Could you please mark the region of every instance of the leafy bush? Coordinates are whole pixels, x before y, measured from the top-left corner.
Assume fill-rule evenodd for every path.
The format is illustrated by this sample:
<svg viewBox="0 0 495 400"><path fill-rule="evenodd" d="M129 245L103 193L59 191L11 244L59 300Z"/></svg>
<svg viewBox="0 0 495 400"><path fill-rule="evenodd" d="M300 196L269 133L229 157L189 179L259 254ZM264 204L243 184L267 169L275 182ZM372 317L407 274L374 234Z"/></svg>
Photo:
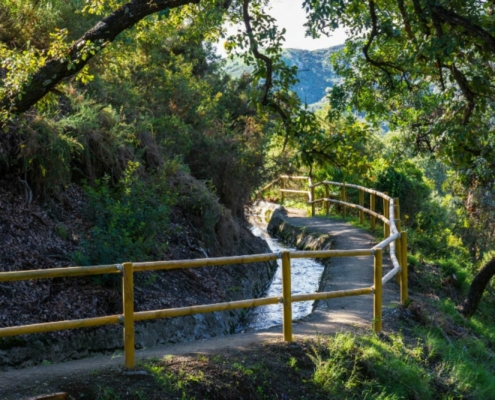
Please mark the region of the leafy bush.
<svg viewBox="0 0 495 400"><path fill-rule="evenodd" d="M33 189L37 193L49 192L55 189L59 186L69 183L71 179L71 172L70 163L73 157L77 157L83 150L83 145L70 133L66 133L57 124L50 120L41 116L36 116L31 120L27 121L21 129L18 137L20 150L18 158L23 162L18 167ZM17 163L17 159L12 162Z"/></svg>
<svg viewBox="0 0 495 400"><path fill-rule="evenodd" d="M407 161L392 165L382 159L378 159L374 163L370 178L375 189L382 192L386 192L393 198L397 197L400 199L401 217L406 223L410 220L415 220L418 213L425 209L425 207L429 201L431 190L430 186L424 177L422 171L411 162Z"/></svg>
<svg viewBox="0 0 495 400"><path fill-rule="evenodd" d="M155 179L141 180L137 174L139 163L130 162L128 168L125 172L117 187L113 188L109 185L109 177L96 181L93 186L86 186L85 190L88 197L87 214L94 225L90 232L89 237L82 241L82 250L76 256L76 261L84 265L119 263L127 261L144 261L159 258L166 248L166 237L170 207L174 202L175 197L171 192L163 176L156 175Z"/></svg>

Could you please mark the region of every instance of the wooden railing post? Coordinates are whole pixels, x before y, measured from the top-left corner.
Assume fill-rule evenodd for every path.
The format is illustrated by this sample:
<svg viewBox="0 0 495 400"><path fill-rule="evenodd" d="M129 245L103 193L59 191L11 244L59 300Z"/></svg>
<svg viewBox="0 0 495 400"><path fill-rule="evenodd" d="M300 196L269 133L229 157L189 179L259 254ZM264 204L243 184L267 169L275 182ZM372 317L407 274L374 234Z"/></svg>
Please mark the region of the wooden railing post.
<svg viewBox="0 0 495 400"><path fill-rule="evenodd" d="M382 331L382 249L375 249L374 260L374 296L373 319L373 330L377 333Z"/></svg>
<svg viewBox="0 0 495 400"><path fill-rule="evenodd" d="M400 219L400 200L397 196L395 199L394 197L394 219ZM400 230L399 231L400 233Z"/></svg>
<svg viewBox="0 0 495 400"><path fill-rule="evenodd" d="M376 206L375 201L376 203L376 198L375 193L371 193L370 196L370 210L373 212L375 212ZM373 214L371 217L371 229L374 230L375 230L376 224L376 218Z"/></svg>
<svg viewBox="0 0 495 400"><path fill-rule="evenodd" d="M329 207L330 203L328 200L326 201L325 202L325 207L326 215L328 218L329 214ZM325 196L327 200L330 196L328 184L325 184Z"/></svg>
<svg viewBox="0 0 495 400"><path fill-rule="evenodd" d="M407 232L402 230L401 235L401 256L402 260L401 267L401 280L400 291L401 301L402 305L406 305L408 298L408 276L407 253Z"/></svg>
<svg viewBox="0 0 495 400"><path fill-rule="evenodd" d="M282 286L283 308L283 334L285 342L292 342L292 310L291 287L291 272L290 251L281 251L282 263Z"/></svg>
<svg viewBox="0 0 495 400"><path fill-rule="evenodd" d="M310 176L308 179L308 183L310 187L311 199L310 197L312 212L312 217L316 216L315 215L315 202L314 204L315 196L315 189L312 182L312 178Z"/></svg>
<svg viewBox="0 0 495 400"><path fill-rule="evenodd" d="M402 259L401 238L399 238L395 240L395 249L396 255L398 262L402 269ZM395 219L395 224L398 232L401 232L401 224L400 219ZM396 275L396 282L400 284L401 280L401 272Z"/></svg>
<svg viewBox="0 0 495 400"><path fill-rule="evenodd" d="M133 276L133 264L129 262L123 264L122 286L123 298L124 333L123 331L124 342L125 368L131 369L135 367L135 350L134 345L135 341L134 334L134 299Z"/></svg>
<svg viewBox="0 0 495 400"><path fill-rule="evenodd" d="M390 205L388 200L384 198L383 201L383 215L386 219L390 221L390 214L389 205ZM384 222L383 229L384 227L384 239L388 238L390 235L390 225ZM388 195L387 191L386 193L385 191L384 194Z"/></svg>
<svg viewBox="0 0 495 400"><path fill-rule="evenodd" d="M364 207L364 193L362 189L359 189L359 205L362 207ZM365 211L361 210L359 212L359 218L361 226L363 223L364 225L364 212Z"/></svg>
<svg viewBox="0 0 495 400"><path fill-rule="evenodd" d="M344 183L341 187L341 201L344 202L346 201L346 192L345 185ZM343 204L342 209L342 218L345 219L346 217L346 208Z"/></svg>

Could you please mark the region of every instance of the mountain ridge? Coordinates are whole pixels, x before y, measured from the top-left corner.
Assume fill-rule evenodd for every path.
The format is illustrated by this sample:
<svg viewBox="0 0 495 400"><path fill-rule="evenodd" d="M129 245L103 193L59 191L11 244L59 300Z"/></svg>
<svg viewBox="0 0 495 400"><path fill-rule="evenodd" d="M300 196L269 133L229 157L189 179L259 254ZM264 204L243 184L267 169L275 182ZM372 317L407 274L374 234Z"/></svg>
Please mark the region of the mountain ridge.
<svg viewBox="0 0 495 400"><path fill-rule="evenodd" d="M330 63L330 57L333 53L342 49L344 45L336 45L328 48L313 50L287 48L282 50L282 58L288 67L297 66L298 68L297 76L299 80L292 88L298 95L302 102L313 108L321 108L325 102L326 92L327 88L333 87L340 79L335 73ZM232 59L228 58L224 67L225 71L234 78L238 78L244 73L248 73L252 71L252 67L246 66L238 56Z"/></svg>

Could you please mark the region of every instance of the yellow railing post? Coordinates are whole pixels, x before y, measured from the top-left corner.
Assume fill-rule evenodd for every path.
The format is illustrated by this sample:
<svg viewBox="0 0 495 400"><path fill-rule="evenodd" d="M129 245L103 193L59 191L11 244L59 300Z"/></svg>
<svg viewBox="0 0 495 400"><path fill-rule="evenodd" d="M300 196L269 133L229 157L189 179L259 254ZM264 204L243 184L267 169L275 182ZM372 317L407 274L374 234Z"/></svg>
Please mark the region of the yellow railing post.
<svg viewBox="0 0 495 400"><path fill-rule="evenodd" d="M402 258L401 253L402 255L401 242L401 238L399 238L395 240L395 246L396 256L400 266L401 266L402 269ZM395 219L395 224L398 232L401 232L401 224L400 219ZM400 284L401 280L401 272L396 275L396 282Z"/></svg>
<svg viewBox="0 0 495 400"><path fill-rule="evenodd" d="M135 367L135 353L134 344L135 340L134 335L134 299L133 276L133 264L129 262L123 264L122 288L123 294L123 305L124 327L124 343L125 367L131 369Z"/></svg>
<svg viewBox="0 0 495 400"><path fill-rule="evenodd" d="M395 199L394 197L394 219L400 219L400 200L397 196ZM400 233L400 228L399 231Z"/></svg>
<svg viewBox="0 0 495 400"><path fill-rule="evenodd" d="M362 189L359 189L359 204L362 208L364 205L364 193ZM364 212L365 211L361 210L359 212L360 225L364 224Z"/></svg>
<svg viewBox="0 0 495 400"><path fill-rule="evenodd" d="M292 342L292 310L291 287L291 272L290 251L284 251L281 253L282 261L282 285L283 307L283 334L285 342Z"/></svg>
<svg viewBox="0 0 495 400"><path fill-rule="evenodd" d="M346 201L346 193L345 184L341 186L341 201L344 202ZM342 218L345 219L346 217L346 207L344 206L342 206Z"/></svg>
<svg viewBox="0 0 495 400"><path fill-rule="evenodd" d="M315 202L314 204L315 196L315 189L312 182L312 178L310 177L308 178L308 182L310 189L311 196L310 201L311 201L312 217L316 216L315 215Z"/></svg>
<svg viewBox="0 0 495 400"><path fill-rule="evenodd" d="M401 284L400 288L401 296L401 304L406 305L408 298L408 276L407 253L407 232L402 230L401 235L401 256L402 260L401 269Z"/></svg>
<svg viewBox="0 0 495 400"><path fill-rule="evenodd" d="M388 200L384 198L383 201L383 216L388 220L390 220L390 214L389 205L390 205ZM384 239L388 238L390 235L390 225L384 222L383 229L384 227ZM386 193L385 191L384 194L388 195L387 191Z"/></svg>
<svg viewBox="0 0 495 400"><path fill-rule="evenodd" d="M374 262L374 296L373 319L373 328L374 332L382 332L382 249L375 249Z"/></svg>
<svg viewBox="0 0 495 400"><path fill-rule="evenodd" d="M330 204L328 200L326 201L325 202L325 207L326 215L328 218L329 214L329 206ZM328 198L330 197L328 184L325 184L325 195L326 199L330 199Z"/></svg>
<svg viewBox="0 0 495 400"><path fill-rule="evenodd" d="M373 212L375 212L376 204L375 205L376 200L375 193L371 193L370 196L370 210ZM375 230L376 224L376 217L373 215L371 215L371 229L374 230Z"/></svg>

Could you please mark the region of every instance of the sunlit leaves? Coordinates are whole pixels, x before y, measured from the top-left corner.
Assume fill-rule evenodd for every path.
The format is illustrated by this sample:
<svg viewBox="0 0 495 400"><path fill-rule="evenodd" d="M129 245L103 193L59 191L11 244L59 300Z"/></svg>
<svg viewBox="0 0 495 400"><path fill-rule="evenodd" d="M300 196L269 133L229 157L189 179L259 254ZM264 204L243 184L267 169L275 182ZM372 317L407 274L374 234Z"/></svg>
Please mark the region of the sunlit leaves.
<svg viewBox="0 0 495 400"><path fill-rule="evenodd" d="M0 43L0 67L6 70L5 77L1 82L3 86L0 86L0 96L5 96L12 97L16 92L18 98L22 98L22 88L25 81L29 79L30 74L34 72L44 60L44 58L37 49L29 48L21 52L9 49L4 45Z"/></svg>
<svg viewBox="0 0 495 400"><path fill-rule="evenodd" d="M307 0L303 3L310 14L308 29L314 35L320 32L327 33L337 26L346 26L351 34L345 49L333 59L334 70L343 77L344 81L341 85L334 87L331 93L332 117L353 110L363 111L367 119L378 126L384 121L389 122L391 128L409 128L411 135L406 135L407 143L419 150L433 151L458 166L468 165L480 151L488 155L482 138L493 135L494 125L488 122L495 110L494 52L490 50L490 36L495 36L492 4L475 2L383 1L363 2L355 0ZM377 29L371 34L373 20ZM362 52L367 46L367 55ZM371 10L374 4L374 16Z"/></svg>
<svg viewBox="0 0 495 400"><path fill-rule="evenodd" d="M127 2L126 0L85 0L86 4L82 11L85 13L97 15L104 15L110 11L114 10L123 4Z"/></svg>

